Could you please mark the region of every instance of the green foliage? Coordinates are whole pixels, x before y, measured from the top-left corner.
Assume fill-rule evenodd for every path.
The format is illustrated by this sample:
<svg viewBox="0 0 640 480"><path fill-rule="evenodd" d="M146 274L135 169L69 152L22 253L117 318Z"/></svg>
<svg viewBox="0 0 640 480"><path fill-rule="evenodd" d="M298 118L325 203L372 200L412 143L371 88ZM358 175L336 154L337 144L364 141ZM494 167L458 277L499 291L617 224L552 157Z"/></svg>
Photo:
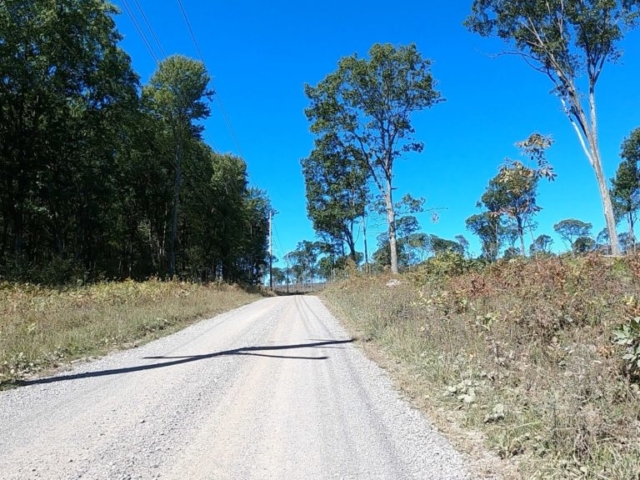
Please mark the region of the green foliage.
<svg viewBox="0 0 640 480"><path fill-rule="evenodd" d="M552 142L550 138L534 133L527 140L517 143L523 152L537 163L537 167L528 167L521 162L508 159L500 168L498 173L490 182L478 205L485 207L495 226L491 225L491 235L496 237L512 235L520 239L520 255L525 256L526 252L524 243L525 229L533 230L533 218L541 209L537 204L537 189L540 178L554 179L555 175L552 168L545 159L545 150L551 146ZM482 218L472 217L469 224L482 239L481 233L486 236L490 233L481 223ZM486 240L499 245L498 238Z"/></svg>
<svg viewBox="0 0 640 480"><path fill-rule="evenodd" d="M322 237L334 243L347 244L352 261L356 261L355 230L358 221L364 218L367 199L367 186L368 170L358 150L342 148L336 136L328 134L315 140L316 147L308 158L302 160L303 173L305 180L308 216L312 220L315 231Z"/></svg>
<svg viewBox="0 0 640 480"><path fill-rule="evenodd" d="M640 128L633 130L630 137L624 140L622 147L621 156L623 160L619 166L615 177L611 179L611 183L612 187L610 192L617 221L626 219L628 226L628 233L629 237L628 242L621 242L621 244L628 243L635 246L635 234L634 227L637 217L638 210L640 207L640 171L637 164L640 160Z"/></svg>
<svg viewBox="0 0 640 480"><path fill-rule="evenodd" d="M318 260L321 253L326 249L327 245L320 242L312 242L305 240L298 243L295 250L286 254L285 258L288 267L297 283L309 283L313 281L319 272ZM327 265L323 262L323 273L327 274Z"/></svg>
<svg viewBox="0 0 640 480"><path fill-rule="evenodd" d="M573 249L575 242L579 239L584 239L579 242L579 246L585 245L585 239L590 238L591 234L592 224L575 219L566 219L556 223L553 227L554 231L559 234L562 239Z"/></svg>
<svg viewBox="0 0 640 480"><path fill-rule="evenodd" d="M622 357L625 363L625 369L629 375L636 379L640 379L640 317L633 317L618 329L613 332L615 344L625 347L625 353Z"/></svg>
<svg viewBox="0 0 640 480"><path fill-rule="evenodd" d="M111 17L118 12L112 4L97 0L25 1L8 0L0 5L0 166L0 277L43 283L75 283L110 278L143 278L171 273L204 280L221 279L257 284L265 269L268 201L264 193L248 187L245 162L233 156L215 154L200 138L202 127L197 122L208 115L209 79L203 64L179 55L164 60L140 96L138 78L132 70L129 57L117 46L121 38Z"/></svg>
<svg viewBox="0 0 640 480"><path fill-rule="evenodd" d="M315 87L306 84L305 92L311 104L305 112L311 124L311 132L324 137L329 136L337 141L342 152L348 154L352 161L363 162L384 199L387 214L391 267L394 272L398 271L393 193L393 168L395 160L405 152L420 152L424 146L412 138L414 130L411 124L411 117L414 112L427 109L443 100L434 87L434 81L430 71L431 61L422 58L414 44L397 48L387 44L374 44L369 52L369 60L361 59L356 55L340 59L337 71L329 75ZM355 158L350 152L358 152Z"/></svg>
<svg viewBox="0 0 640 480"><path fill-rule="evenodd" d="M490 261L495 261L498 257L501 246L504 240L505 228L501 221L499 216L494 215L489 212L473 215L465 221L467 229L479 237L482 245L482 251L481 258Z"/></svg>
<svg viewBox="0 0 640 480"><path fill-rule="evenodd" d="M538 236L530 246L530 255L536 255L541 253L544 254L551 254L550 248L553 243L553 239L549 235L543 234Z"/></svg>
<svg viewBox="0 0 640 480"><path fill-rule="evenodd" d="M616 44L623 38L626 29L635 27L640 17L640 0L474 0L471 14L464 23L470 30L483 36L496 36L507 42L513 49L509 52L521 56L531 67L544 74L553 82L554 90L577 134L589 162L594 169L604 208L612 253L617 254L619 249L613 208L602 166L598 142L595 87L606 63L615 61L622 55Z"/></svg>

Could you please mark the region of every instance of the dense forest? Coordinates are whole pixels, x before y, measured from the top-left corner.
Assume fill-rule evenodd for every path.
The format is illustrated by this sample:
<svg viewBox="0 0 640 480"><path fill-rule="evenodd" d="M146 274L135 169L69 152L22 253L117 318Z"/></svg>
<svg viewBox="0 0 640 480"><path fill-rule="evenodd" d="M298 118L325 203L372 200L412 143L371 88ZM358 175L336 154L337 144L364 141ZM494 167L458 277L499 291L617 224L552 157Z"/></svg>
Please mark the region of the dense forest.
<svg viewBox="0 0 640 480"><path fill-rule="evenodd" d="M152 276L258 283L266 268L269 203L265 193L248 185L246 163L239 157L215 152L203 141L201 121L209 115L208 102L215 93L209 88L209 76L202 62L175 55L160 62L148 85L141 85L128 56L118 45L121 38L114 26L115 6L100 0L21 1L7 0L0 7L0 278L47 283L119 278L143 279Z"/></svg>

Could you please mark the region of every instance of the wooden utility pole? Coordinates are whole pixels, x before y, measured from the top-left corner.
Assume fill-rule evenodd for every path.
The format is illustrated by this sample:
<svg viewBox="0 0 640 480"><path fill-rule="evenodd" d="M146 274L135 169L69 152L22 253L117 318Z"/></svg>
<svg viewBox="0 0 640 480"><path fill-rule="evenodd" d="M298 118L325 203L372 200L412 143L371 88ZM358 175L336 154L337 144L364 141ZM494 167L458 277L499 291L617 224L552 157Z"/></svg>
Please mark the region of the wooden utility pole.
<svg viewBox="0 0 640 480"><path fill-rule="evenodd" d="M273 243L272 224L273 210L270 210L269 213L269 280L270 290L273 290L273 270L272 266L273 256Z"/></svg>

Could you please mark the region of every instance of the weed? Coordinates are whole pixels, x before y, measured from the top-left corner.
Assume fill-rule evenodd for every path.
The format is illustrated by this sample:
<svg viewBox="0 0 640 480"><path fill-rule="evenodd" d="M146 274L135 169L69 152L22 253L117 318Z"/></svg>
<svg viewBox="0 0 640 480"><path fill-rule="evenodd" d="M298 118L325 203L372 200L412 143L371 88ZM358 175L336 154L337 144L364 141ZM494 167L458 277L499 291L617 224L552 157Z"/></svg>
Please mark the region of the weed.
<svg viewBox="0 0 640 480"><path fill-rule="evenodd" d="M258 293L248 293L238 287L223 285L204 285L181 282L164 282L150 280L146 282L103 283L82 287L55 289L28 284L0 283L0 384L12 384L18 379L45 370L55 368L76 358L103 354L115 349L133 346L176 330L194 320L226 311L258 298Z"/></svg>
<svg viewBox="0 0 640 480"><path fill-rule="evenodd" d="M483 432L489 447L503 458L516 463L523 478L638 478L637 460L640 456L640 388L632 382L639 380L635 368L640 357L640 308L633 298L640 298L640 257L613 259L593 255L585 257L515 259L491 265L458 267L461 259L451 259L454 265L429 265L400 277L400 286L387 287L388 277L356 277L327 289L323 297L347 322L398 363L403 372L404 388L415 398L430 398L426 407L436 416L439 409L449 410L466 429Z"/></svg>

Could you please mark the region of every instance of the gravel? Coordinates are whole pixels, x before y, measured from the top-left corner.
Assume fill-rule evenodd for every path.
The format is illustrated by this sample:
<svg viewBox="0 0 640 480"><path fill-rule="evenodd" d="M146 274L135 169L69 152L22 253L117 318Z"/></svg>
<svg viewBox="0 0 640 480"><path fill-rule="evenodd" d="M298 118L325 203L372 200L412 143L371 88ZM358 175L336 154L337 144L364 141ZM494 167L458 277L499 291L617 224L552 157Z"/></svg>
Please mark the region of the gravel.
<svg viewBox="0 0 640 480"><path fill-rule="evenodd" d="M469 479L461 456L432 428L428 420L397 393L383 370L366 358L316 296L268 298L194 325L178 333L135 349L119 352L90 363L79 364L53 377L34 379L30 385L0 393L0 479L354 479Z"/></svg>

